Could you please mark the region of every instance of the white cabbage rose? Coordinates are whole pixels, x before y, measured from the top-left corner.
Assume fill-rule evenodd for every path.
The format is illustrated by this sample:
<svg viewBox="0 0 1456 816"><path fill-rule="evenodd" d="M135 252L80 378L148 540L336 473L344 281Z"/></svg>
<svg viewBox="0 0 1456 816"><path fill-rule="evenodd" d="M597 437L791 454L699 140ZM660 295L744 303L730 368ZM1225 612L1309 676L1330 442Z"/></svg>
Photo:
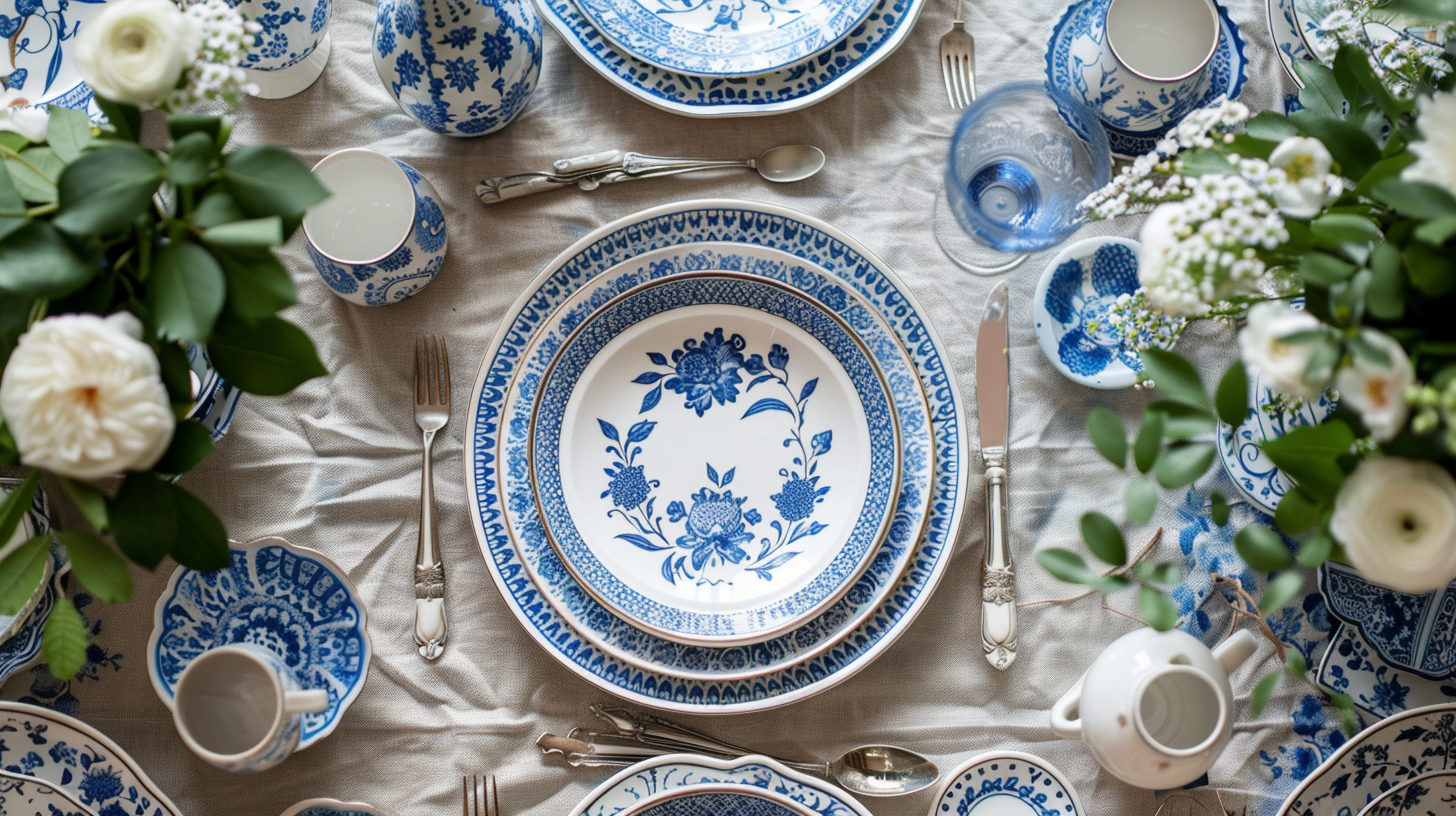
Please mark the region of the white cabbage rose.
<svg viewBox="0 0 1456 816"><path fill-rule="evenodd" d="M1448 91L1420 98L1417 124L1423 139L1409 143L1409 150L1419 159L1402 171L1402 179L1414 182L1424 182L1439 186L1456 196L1456 91Z"/></svg>
<svg viewBox="0 0 1456 816"><path fill-rule="evenodd" d="M1325 203L1328 176L1333 159L1321 141L1310 137L1296 136L1285 139L1275 149L1268 160L1269 166L1284 171L1285 181L1273 189L1273 199L1283 214L1292 218L1309 219L1319 214Z"/></svg>
<svg viewBox="0 0 1456 816"><path fill-rule="evenodd" d="M1456 481L1447 470L1431 462L1388 457L1363 461L1341 486L1330 525L1331 534L1343 545L1350 563L1371 581L1405 592L1423 593L1445 586L1456 578Z"/></svg>
<svg viewBox="0 0 1456 816"><path fill-rule="evenodd" d="M83 314L54 316L36 323L19 340L0 379L0 409L25 464L75 479L92 480L131 470L151 469L168 447L176 424L166 388L160 377L160 363L151 348L139 340L142 326L134 316L123 312L105 318Z"/></svg>
<svg viewBox="0 0 1456 816"><path fill-rule="evenodd" d="M197 57L203 41L202 29L194 19L184 14L172 0L122 0L106 4L98 16L81 27L75 51L77 67L82 77L98 94L111 100L138 105L152 105L164 100L178 84L183 72Z"/></svg>
<svg viewBox="0 0 1456 816"><path fill-rule="evenodd" d="M1379 442L1388 442L1396 436L1405 425L1409 410L1404 391L1414 383L1414 374L1411 362L1400 344L1386 334L1365 328L1362 334L1363 339L1388 355L1390 363L1386 367L1355 355L1352 365L1342 369L1337 376L1335 383L1343 403L1356 409L1372 436Z"/></svg>
<svg viewBox="0 0 1456 816"><path fill-rule="evenodd" d="M48 113L45 107L32 106L19 90L7 89L0 93L0 131L9 131L18 133L29 141L39 143L45 141L48 124Z"/></svg>
<svg viewBox="0 0 1456 816"><path fill-rule="evenodd" d="M1292 343L1285 339L1296 333L1319 329L1322 325L1318 319L1305 311L1292 309L1281 303L1261 303L1250 309L1246 327L1237 335L1242 360L1247 368L1261 377L1265 386L1288 396L1309 398L1319 393L1324 384L1309 381L1305 375L1317 345L1313 343Z"/></svg>

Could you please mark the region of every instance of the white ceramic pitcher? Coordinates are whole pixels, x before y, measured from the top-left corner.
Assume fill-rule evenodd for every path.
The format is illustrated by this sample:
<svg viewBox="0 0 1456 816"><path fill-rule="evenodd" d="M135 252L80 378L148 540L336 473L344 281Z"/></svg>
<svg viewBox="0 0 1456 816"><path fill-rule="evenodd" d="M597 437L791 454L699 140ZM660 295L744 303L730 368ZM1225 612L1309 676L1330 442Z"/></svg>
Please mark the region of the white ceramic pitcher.
<svg viewBox="0 0 1456 816"><path fill-rule="evenodd" d="M1084 740L1095 758L1107 770L1127 783L1143 788L1165 790L1189 784L1205 774L1224 749L1231 735L1233 697L1228 675L1256 651L1257 641L1247 630L1240 630L1213 651L1182 631L1159 632L1146 627L1129 633L1110 644L1094 661L1084 675L1051 709L1051 727L1061 737Z"/></svg>

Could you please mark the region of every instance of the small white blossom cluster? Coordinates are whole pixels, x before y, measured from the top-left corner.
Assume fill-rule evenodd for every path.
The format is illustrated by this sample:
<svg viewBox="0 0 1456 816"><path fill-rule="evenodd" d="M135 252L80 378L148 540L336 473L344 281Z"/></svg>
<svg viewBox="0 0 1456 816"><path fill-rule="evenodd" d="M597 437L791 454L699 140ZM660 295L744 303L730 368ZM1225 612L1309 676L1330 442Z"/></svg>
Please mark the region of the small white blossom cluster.
<svg viewBox="0 0 1456 816"><path fill-rule="evenodd" d="M165 111L174 112L205 102L220 101L230 106L236 105L241 95L257 93L256 86L248 82L245 73L239 66L244 60L251 44L262 29L258 23L246 19L224 0L206 0L186 6L185 15L195 22L202 33L202 44L196 57L185 73L183 83L156 106Z"/></svg>
<svg viewBox="0 0 1456 816"><path fill-rule="evenodd" d="M1333 7L1310 33L1310 45L1322 62L1328 65L1341 45L1355 45L1363 51L1374 51L1372 63L1392 92L1406 96L1417 84L1429 84L1449 73L1450 66L1442 57L1443 49L1440 45L1456 36L1456 25L1448 23L1425 30L1434 41L1428 42L1409 35L1392 36L1378 41L1370 36L1369 23L1381 23L1384 15L1374 0L1326 0Z"/></svg>
<svg viewBox="0 0 1456 816"><path fill-rule="evenodd" d="M1135 293L1119 295L1106 320L1115 329L1125 348L1135 352L1151 349L1173 349L1187 325L1187 318L1165 314L1149 305L1145 288L1141 287Z"/></svg>

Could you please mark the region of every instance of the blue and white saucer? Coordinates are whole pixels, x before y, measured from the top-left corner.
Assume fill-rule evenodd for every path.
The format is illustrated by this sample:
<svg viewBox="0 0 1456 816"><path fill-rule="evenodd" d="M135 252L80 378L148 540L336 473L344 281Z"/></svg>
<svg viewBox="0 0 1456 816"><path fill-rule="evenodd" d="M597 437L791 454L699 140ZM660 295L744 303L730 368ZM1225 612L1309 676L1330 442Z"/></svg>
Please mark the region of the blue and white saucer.
<svg viewBox="0 0 1456 816"><path fill-rule="evenodd" d="M751 756L728 760L719 760L687 754L676 754L647 760L621 771L589 793L571 812L569 816L613 816L662 801L665 792L696 789L718 793L737 787L753 798L732 797L740 803L753 802L757 808L765 800L764 792L770 794L777 808L792 808L795 815L806 813L816 816L871 816L864 806L843 791L825 782L792 770L767 757ZM708 810L697 812L703 814L745 813L760 816L757 810ZM762 816L786 816L780 812L764 810ZM652 816L668 816L655 812Z"/></svg>
<svg viewBox="0 0 1456 816"><path fill-rule="evenodd" d="M365 606L345 571L322 554L276 537L266 537L245 544L231 543L231 567L208 574L178 566L154 609L154 627L148 644L147 663L153 686L164 703L171 707L176 683L186 666L201 653L213 647L236 643L249 643L268 648L283 658L305 689L324 689L329 693L330 707L322 712L304 714L300 750L330 734L365 684L371 655Z"/></svg>
<svg viewBox="0 0 1456 816"><path fill-rule="evenodd" d="M280 816L393 816L368 804L353 802L343 802L338 800L322 798L315 798L299 802L285 810Z"/></svg>
<svg viewBox="0 0 1456 816"><path fill-rule="evenodd" d="M1222 26L1222 35L1206 70L1208 74L1202 99L1195 101L1175 117L1148 117L1122 77L1124 69L1102 48L1103 22L1110 0L1079 0L1069 7L1054 29L1046 54L1046 74L1049 84L1081 100L1098 113L1107 132L1112 153L1118 157L1133 158L1152 151L1159 140L1178 123L1186 112L1210 105L1221 97L1237 99L1246 79L1247 60L1239 30L1224 6L1215 0Z"/></svg>
<svg viewBox="0 0 1456 816"><path fill-rule="evenodd" d="M1338 403L1333 391L1327 389L1314 399L1291 399L1264 386L1258 376L1250 375L1250 403L1245 421L1236 428L1230 428L1220 420L1215 439L1219 456L1227 473L1245 497L1271 515L1286 492L1293 487L1293 482L1277 467L1260 446L1265 442L1279 437L1296 427L1312 426L1324 421L1336 410Z"/></svg>
<svg viewBox="0 0 1456 816"><path fill-rule="evenodd" d="M1456 810L1456 771L1446 770L1433 772L1405 781L1382 794L1362 810L1359 816L1445 816Z"/></svg>
<svg viewBox="0 0 1456 816"><path fill-rule="evenodd" d="M61 788L26 775L4 771L0 771L0 812L8 816L92 816L91 812L80 804L74 797Z"/></svg>
<svg viewBox="0 0 1456 816"><path fill-rule="evenodd" d="M965 762L949 775L940 795L932 804L929 816L1086 816L1074 789L1056 769L1042 759L1021 752L999 751L979 755Z"/></svg>
<svg viewBox="0 0 1456 816"><path fill-rule="evenodd" d="M80 28L99 15L106 0L40 0L34 3L23 0L0 0L0 40L9 40L10 48L0 59L0 76L7 74L6 87L20 91L30 105L55 105L68 108L85 109L94 121L102 117L91 89L81 78L75 60L76 39Z"/></svg>

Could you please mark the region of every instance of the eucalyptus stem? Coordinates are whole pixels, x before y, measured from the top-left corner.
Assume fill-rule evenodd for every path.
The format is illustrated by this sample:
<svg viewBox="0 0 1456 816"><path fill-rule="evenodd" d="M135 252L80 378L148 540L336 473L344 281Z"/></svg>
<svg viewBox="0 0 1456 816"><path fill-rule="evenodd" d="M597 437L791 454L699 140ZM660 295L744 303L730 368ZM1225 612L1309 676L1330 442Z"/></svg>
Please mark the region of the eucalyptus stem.
<svg viewBox="0 0 1456 816"><path fill-rule="evenodd" d="M27 209L25 213L27 217L36 217L48 214L57 211L59 207L58 203L53 202L48 204L40 205Z"/></svg>
<svg viewBox="0 0 1456 816"><path fill-rule="evenodd" d="M1127 563L1122 566L1110 569L1102 573L1100 577L1104 578L1124 574L1136 566L1141 560L1147 556L1160 540L1164 530L1160 527L1155 532L1146 545ZM1093 589L1070 597L1023 602L1017 604L1018 608L1050 604L1064 604L1074 602L1098 594L1100 590Z"/></svg>
<svg viewBox="0 0 1456 816"><path fill-rule="evenodd" d="M27 166L41 178L49 184L54 185L57 183L27 159L18 152L10 148L0 145L0 156L12 158Z"/></svg>
<svg viewBox="0 0 1456 816"><path fill-rule="evenodd" d="M27 321L27 327L32 326L45 316L49 304L49 300L45 298L37 298L33 303Z"/></svg>

